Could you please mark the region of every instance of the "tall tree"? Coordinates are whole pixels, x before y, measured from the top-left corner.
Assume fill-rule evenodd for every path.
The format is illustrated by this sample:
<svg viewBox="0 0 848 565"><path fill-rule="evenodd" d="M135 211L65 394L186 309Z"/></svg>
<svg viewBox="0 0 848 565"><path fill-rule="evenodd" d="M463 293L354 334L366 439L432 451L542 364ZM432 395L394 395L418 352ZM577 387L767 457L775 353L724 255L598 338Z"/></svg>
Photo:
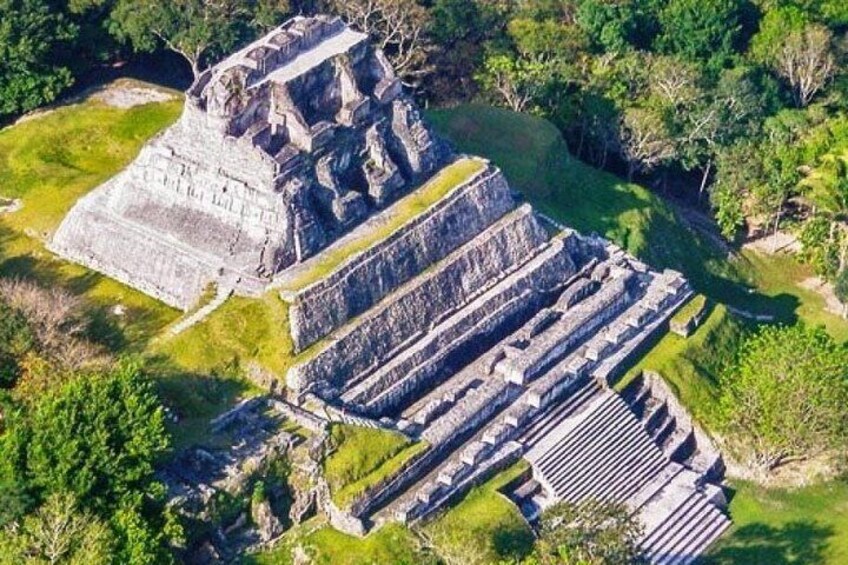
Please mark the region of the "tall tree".
<svg viewBox="0 0 848 565"><path fill-rule="evenodd" d="M234 49L240 42L253 37L257 30L262 31L272 26L288 12L290 6L286 0L264 0L245 2L237 0L173 0L166 2L155 0L117 0L110 14L112 32L120 38L131 42L137 51L151 51L162 45L183 57L189 64L196 78L207 65Z"/></svg>
<svg viewBox="0 0 848 565"><path fill-rule="evenodd" d="M651 107L642 108L634 107L626 109L621 123L620 144L620 151L622 156L628 164L628 180L632 180L633 175L638 171L646 174L675 157L675 146L673 138L662 113Z"/></svg>
<svg viewBox="0 0 848 565"><path fill-rule="evenodd" d="M752 40L751 51L754 58L771 69L788 84L797 106L802 107L807 106L832 78L836 71L836 59L834 54L832 33L823 25L809 22L809 15L796 6L788 5L769 10L763 18L759 31Z"/></svg>
<svg viewBox="0 0 848 565"><path fill-rule="evenodd" d="M430 13L415 0L328 0L331 9L342 16L352 25L362 31L369 34L379 47L385 51L398 75L410 84L417 83L428 71L428 52L432 47L427 33L430 23Z"/></svg>
<svg viewBox="0 0 848 565"><path fill-rule="evenodd" d="M78 30L60 10L61 3L45 0L0 0L0 116L28 111L53 100L65 89L73 83L73 77L65 56L65 49L76 38Z"/></svg>
<svg viewBox="0 0 848 565"><path fill-rule="evenodd" d="M484 91L488 92L507 107L516 112L521 112L530 108L531 104L538 99L545 88L550 77L543 63L525 58L512 56L505 54L496 54L486 58L482 71L476 77Z"/></svg>
<svg viewBox="0 0 848 565"><path fill-rule="evenodd" d="M710 70L717 71L726 64L740 38L741 27L740 20L740 3L736 0L670 0L661 11L659 17L662 31L657 39L658 45L663 52L676 55L693 62L704 62Z"/></svg>
<svg viewBox="0 0 848 565"><path fill-rule="evenodd" d="M809 329L802 326L765 327L743 343L739 355L739 363L721 378L721 404L729 437L738 453L754 468L769 471L790 460L803 459L834 450L845 451L848 425L848 348L836 344L823 328Z"/></svg>
<svg viewBox="0 0 848 565"><path fill-rule="evenodd" d="M58 493L50 496L36 512L26 517L19 523L0 531L0 565L16 565L22 563L34 563L104 565L112 562L113 536L107 524L91 514L80 511L74 497L66 494Z"/></svg>

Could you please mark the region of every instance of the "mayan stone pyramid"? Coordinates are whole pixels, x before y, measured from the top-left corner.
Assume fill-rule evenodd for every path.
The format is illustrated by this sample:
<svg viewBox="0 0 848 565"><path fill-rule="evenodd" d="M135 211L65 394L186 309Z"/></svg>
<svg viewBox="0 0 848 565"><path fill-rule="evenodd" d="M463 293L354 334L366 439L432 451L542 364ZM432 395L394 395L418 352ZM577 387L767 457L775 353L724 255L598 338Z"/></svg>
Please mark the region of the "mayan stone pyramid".
<svg viewBox="0 0 848 565"><path fill-rule="evenodd" d="M248 293L262 290L276 273L313 255L342 233L426 179L449 157L448 152L430 133L381 51L371 46L366 35L353 31L336 18L322 17L293 19L203 73L188 92L180 121L150 142L130 167L78 202L55 235L50 246L54 252L106 274L181 309L190 307L210 283L225 284Z"/></svg>

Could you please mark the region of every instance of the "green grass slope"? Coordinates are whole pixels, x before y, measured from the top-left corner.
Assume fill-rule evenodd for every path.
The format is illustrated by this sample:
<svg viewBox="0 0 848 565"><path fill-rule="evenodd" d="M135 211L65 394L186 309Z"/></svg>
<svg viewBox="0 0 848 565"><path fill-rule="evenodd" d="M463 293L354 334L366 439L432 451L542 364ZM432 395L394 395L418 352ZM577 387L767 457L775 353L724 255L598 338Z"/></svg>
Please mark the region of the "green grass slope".
<svg viewBox="0 0 848 565"><path fill-rule="evenodd" d="M549 121L492 107L471 105L453 109L431 111L427 115L438 131L450 139L460 151L483 156L491 160L503 170L511 184L542 212L584 233L596 232L618 243L632 253L646 260L656 267L671 267L687 272L696 285L710 295L737 294L736 284L740 276L726 260L722 252L683 227L675 211L667 204L645 188L593 168L570 156L560 133Z"/></svg>
<svg viewBox="0 0 848 565"><path fill-rule="evenodd" d="M337 424L331 428L331 442L336 448L324 461L324 473L330 487L332 498L336 505L342 508L347 507L365 490L397 472L403 464L426 448L426 443L414 443L402 434L385 430Z"/></svg>
<svg viewBox="0 0 848 565"><path fill-rule="evenodd" d="M612 174L598 170L570 156L559 132L550 122L528 115L486 106L468 105L455 108L429 111L428 117L438 131L452 141L459 151L484 156L502 168L511 184L540 210L561 222L585 233L598 233L612 240L656 268L673 268L682 271L697 290L713 300L756 313L772 314L787 324L800 319L815 325L824 324L839 339L848 339L848 323L823 309L824 301L815 293L798 285L810 272L791 257L765 257L748 252L732 260L712 239L688 227L674 207L642 186L627 182Z"/></svg>
<svg viewBox="0 0 848 565"><path fill-rule="evenodd" d="M515 562L526 556L532 549L534 537L527 523L516 506L503 495L500 491L527 471L528 463L521 461L497 475L482 485L473 489L455 505L436 517L423 527L423 534L433 545L437 553L449 563L483 564L507 562Z"/></svg>
<svg viewBox="0 0 848 565"><path fill-rule="evenodd" d="M115 335L100 335L116 349L140 350L148 340L179 315L177 311L128 287L81 267L59 260L44 249L44 245L76 200L127 166L147 140L177 118L181 108L181 98L175 97L174 101L149 104L124 110L110 107L94 100L63 107L0 131L0 197L21 199L24 207L15 213L0 216L0 275L33 277L48 285L61 285L87 297L93 305L102 307L95 317L118 324L125 338L117 343ZM120 317L110 316L108 309L120 303L126 312ZM103 323L103 331L108 332L109 324Z"/></svg>

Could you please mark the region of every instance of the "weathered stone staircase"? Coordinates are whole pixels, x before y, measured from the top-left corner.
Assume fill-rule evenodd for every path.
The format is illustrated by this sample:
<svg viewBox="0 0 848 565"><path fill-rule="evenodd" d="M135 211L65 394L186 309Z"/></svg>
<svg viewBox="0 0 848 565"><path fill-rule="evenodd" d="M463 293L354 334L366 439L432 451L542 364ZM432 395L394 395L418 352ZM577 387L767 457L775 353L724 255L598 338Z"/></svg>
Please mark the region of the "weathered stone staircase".
<svg viewBox="0 0 848 565"><path fill-rule="evenodd" d="M348 510L349 517L362 519L361 529L390 520L419 521L495 471L524 456L532 463L549 501L603 498L631 503L640 515L656 516L660 504L678 512L669 487L698 474L669 459L669 452L680 458L689 437L661 401L648 403L650 394L641 389L624 399L605 387L642 343L664 327L671 314L692 295L684 279L675 271L655 272L602 239L582 237L568 229L550 239L530 206L503 205L512 198L498 170L490 165L371 249L352 257L326 277L292 297L293 332L304 346L318 341L308 360L291 370L286 381L292 401L316 394L329 404L392 427L429 446L386 481L362 494ZM698 538L646 536L645 550L686 552L712 540L684 512L676 521ZM700 494L701 482L693 480L680 487ZM321 313L320 304L338 305L330 314ZM440 247L439 236L450 233L451 242ZM357 283L377 290L359 291ZM311 320L313 311L325 321Z"/></svg>

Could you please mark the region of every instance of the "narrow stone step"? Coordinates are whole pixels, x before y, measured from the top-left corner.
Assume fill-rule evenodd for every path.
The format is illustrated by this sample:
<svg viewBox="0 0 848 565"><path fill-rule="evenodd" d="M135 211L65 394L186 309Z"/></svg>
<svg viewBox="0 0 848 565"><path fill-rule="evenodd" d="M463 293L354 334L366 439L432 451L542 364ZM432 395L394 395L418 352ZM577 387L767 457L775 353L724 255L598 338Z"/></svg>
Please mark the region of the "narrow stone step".
<svg viewBox="0 0 848 565"><path fill-rule="evenodd" d="M601 444L592 449L590 457L583 456L583 468L570 474L568 478L569 489L562 492L562 497L578 500L588 495L587 489L595 487L599 490L607 490L614 478L624 471L635 481L639 478L631 466L643 461L654 462L661 458L661 454L647 439L637 425L633 425L622 418L618 429L614 429Z"/></svg>
<svg viewBox="0 0 848 565"><path fill-rule="evenodd" d="M646 546L648 558L655 562L661 560L666 556L675 556L680 555L679 551L686 545L688 538L692 533L693 529L697 529L709 515L712 507L704 498L696 494L681 512L677 516L673 522L669 523L662 534L649 542Z"/></svg>

